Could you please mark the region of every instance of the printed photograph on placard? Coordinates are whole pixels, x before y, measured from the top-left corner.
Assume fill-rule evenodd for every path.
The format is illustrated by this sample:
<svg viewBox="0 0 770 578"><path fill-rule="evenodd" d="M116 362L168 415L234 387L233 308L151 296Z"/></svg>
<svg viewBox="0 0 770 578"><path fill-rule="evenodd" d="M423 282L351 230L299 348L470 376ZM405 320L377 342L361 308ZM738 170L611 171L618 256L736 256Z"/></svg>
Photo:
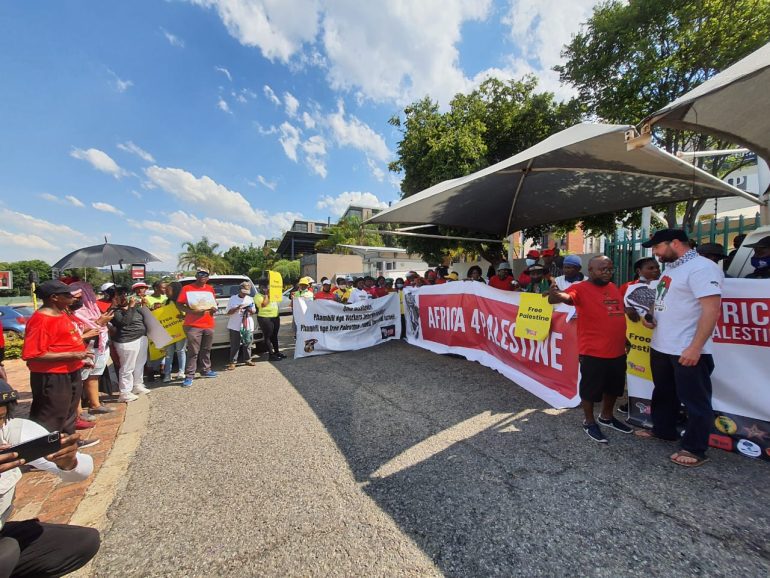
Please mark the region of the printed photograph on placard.
<svg viewBox="0 0 770 578"><path fill-rule="evenodd" d="M188 305L192 310L199 311L205 311L217 307L215 296L211 292L205 291L188 291L187 296Z"/></svg>

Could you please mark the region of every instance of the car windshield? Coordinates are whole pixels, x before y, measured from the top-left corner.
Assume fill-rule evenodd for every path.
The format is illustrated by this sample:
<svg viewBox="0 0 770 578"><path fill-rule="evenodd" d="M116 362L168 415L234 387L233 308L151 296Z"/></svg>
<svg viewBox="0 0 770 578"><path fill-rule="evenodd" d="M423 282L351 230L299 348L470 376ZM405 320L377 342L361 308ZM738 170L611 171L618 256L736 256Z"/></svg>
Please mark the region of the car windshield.
<svg viewBox="0 0 770 578"><path fill-rule="evenodd" d="M214 290L217 299L223 298L226 299L233 295L238 294L240 284L245 280L241 278L225 278L223 279L209 279L208 283ZM256 293L253 285L250 293L252 296ZM193 280L182 282L183 285L191 284Z"/></svg>
<svg viewBox="0 0 770 578"><path fill-rule="evenodd" d="M21 315L25 317L29 317L33 315L34 311L32 307L26 306L17 306L19 307L14 307L14 310L20 315Z"/></svg>

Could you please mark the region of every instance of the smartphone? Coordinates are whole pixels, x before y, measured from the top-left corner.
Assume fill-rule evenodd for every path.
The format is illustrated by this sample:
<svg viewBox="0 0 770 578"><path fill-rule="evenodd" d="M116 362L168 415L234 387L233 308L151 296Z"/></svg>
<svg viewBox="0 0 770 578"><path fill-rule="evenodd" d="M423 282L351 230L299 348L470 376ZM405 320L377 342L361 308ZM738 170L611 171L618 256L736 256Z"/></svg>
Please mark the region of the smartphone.
<svg viewBox="0 0 770 578"><path fill-rule="evenodd" d="M56 452L61 449L61 432L55 431L6 449L1 453L10 453L14 452L18 454L18 459L23 459L28 463Z"/></svg>

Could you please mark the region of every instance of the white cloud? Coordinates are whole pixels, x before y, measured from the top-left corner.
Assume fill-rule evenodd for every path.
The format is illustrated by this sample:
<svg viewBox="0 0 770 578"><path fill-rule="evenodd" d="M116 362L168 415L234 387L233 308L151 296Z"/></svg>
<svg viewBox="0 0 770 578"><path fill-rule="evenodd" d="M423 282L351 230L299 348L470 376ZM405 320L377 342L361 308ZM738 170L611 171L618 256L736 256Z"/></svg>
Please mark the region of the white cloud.
<svg viewBox="0 0 770 578"><path fill-rule="evenodd" d="M264 85L263 90L265 95L273 104L277 106L281 104L280 100L273 90L269 85Z"/></svg>
<svg viewBox="0 0 770 578"><path fill-rule="evenodd" d="M43 199L50 202L61 203L61 199L58 197L49 193L43 193L39 196Z"/></svg>
<svg viewBox="0 0 770 578"><path fill-rule="evenodd" d="M4 208L0 208L0 222L4 223L4 228L15 228L24 232L39 235L49 240L60 240L65 239L69 241L74 238L81 239L86 237L84 234L66 225L60 225L23 213Z"/></svg>
<svg viewBox="0 0 770 578"><path fill-rule="evenodd" d="M288 91L284 93L285 112L288 116L292 118L296 117L299 106L299 101Z"/></svg>
<svg viewBox="0 0 770 578"><path fill-rule="evenodd" d="M110 174L117 179L129 174L121 168L109 155L99 149L91 148L86 150L75 148L69 154L74 158L88 162L95 169Z"/></svg>
<svg viewBox="0 0 770 578"><path fill-rule="evenodd" d="M222 111L228 114L232 114L232 111L231 111L229 106L225 100L221 97L219 97L219 99L217 103L217 107Z"/></svg>
<svg viewBox="0 0 770 578"><path fill-rule="evenodd" d="M566 3L555 0L509 0L508 10L502 22L510 27L510 37L514 44L522 50L522 56L511 60L509 67L517 77L528 72L534 73L541 79L541 88L554 92L561 97L573 96L574 92L570 88L560 86L557 72L551 71L552 67L562 62L561 51L592 13L596 0L576 0Z"/></svg>
<svg viewBox="0 0 770 578"><path fill-rule="evenodd" d="M344 192L334 197L325 194L317 203L315 207L319 210L328 209L332 216L341 217L349 206L352 205L375 208L385 208L388 206L386 202L381 201L373 194L369 192Z"/></svg>
<svg viewBox="0 0 770 578"><path fill-rule="evenodd" d="M310 114L306 112L303 112L302 117L302 121L305 127L309 129L313 129L316 125L316 122Z"/></svg>
<svg viewBox="0 0 770 578"><path fill-rule="evenodd" d="M257 226L265 226L269 224L269 218L266 212L254 209L249 202L241 193L229 189L207 176L198 177L182 169L153 166L145 169L145 173L152 182L184 203L187 207L196 207L204 211L208 215L225 218Z"/></svg>
<svg viewBox="0 0 770 578"><path fill-rule="evenodd" d="M195 4L207 7L214 7L231 35L242 44L259 48L263 56L271 61L278 60L285 63L301 48L304 43L312 42L317 34L319 14L319 0L189 0Z"/></svg>
<svg viewBox="0 0 770 578"><path fill-rule="evenodd" d="M157 235L152 235L148 239L151 247L167 248L171 246L171 242L165 238Z"/></svg>
<svg viewBox="0 0 770 578"><path fill-rule="evenodd" d="M379 181L382 182L385 176L385 171L373 160L367 157L367 163L373 176Z"/></svg>
<svg viewBox="0 0 770 578"><path fill-rule="evenodd" d="M300 130L287 122L285 122L280 125L280 131L281 135L279 141L287 157L295 162L298 162L297 149L300 143Z"/></svg>
<svg viewBox="0 0 770 578"><path fill-rule="evenodd" d="M67 195L63 198L61 198L49 193L43 193L39 196L46 201L51 202L62 205L70 204L77 207L84 207L84 204L80 200L75 197L71 195Z"/></svg>
<svg viewBox="0 0 770 578"><path fill-rule="evenodd" d="M151 154L129 140L124 143L118 143L117 148L124 151L135 155L147 162L155 162L155 160Z"/></svg>
<svg viewBox="0 0 770 578"><path fill-rule="evenodd" d="M319 135L314 135L302 144L302 148L305 155L305 162L314 172L323 178L327 176L327 170L325 164L325 158L327 153L325 140Z"/></svg>
<svg viewBox="0 0 770 578"><path fill-rule="evenodd" d="M336 142L340 146L348 146L362 151L369 157L381 162L385 162L390 158L391 154L382 136L377 133L367 125L354 116L346 116L343 103L339 100L337 111L327 116L326 121L331 129Z"/></svg>
<svg viewBox="0 0 770 578"><path fill-rule="evenodd" d="M132 86L133 86L133 82L130 80L125 80L120 78L115 72L110 69L107 69L110 74L113 78L113 86L117 92L122 93Z"/></svg>
<svg viewBox="0 0 770 578"><path fill-rule="evenodd" d="M458 92L465 92L471 84L460 67L458 45L462 39L461 28L466 22L486 19L491 4L489 0L470 1L458 0L395 0L385 3L370 3L357 0L338 0L327 7L323 20L322 39L328 61L328 79L332 88L338 90L358 90L367 98L377 101L392 101L403 105L427 94L445 104Z"/></svg>
<svg viewBox="0 0 770 578"><path fill-rule="evenodd" d="M91 205L93 208L99 211L114 214L120 216L124 215L124 213L112 205L107 203L101 202L93 202Z"/></svg>
<svg viewBox="0 0 770 578"><path fill-rule="evenodd" d="M232 82L232 78L231 74L227 68L219 66L214 66L215 70L225 75L230 82Z"/></svg>
<svg viewBox="0 0 770 578"><path fill-rule="evenodd" d="M171 45L175 47L182 48L185 46L184 41L177 36L169 32L165 28L161 27L160 29L163 34L169 43Z"/></svg>
<svg viewBox="0 0 770 578"><path fill-rule="evenodd" d="M38 250L55 251L58 249L53 244L37 235L25 233L13 233L0 229L0 240L5 248L9 245L31 250Z"/></svg>
<svg viewBox="0 0 770 578"><path fill-rule="evenodd" d="M69 203L77 207L81 208L85 206L84 203L79 200L79 199L72 195L66 195L65 198Z"/></svg>
<svg viewBox="0 0 770 578"><path fill-rule="evenodd" d="M276 189L277 183L276 181L269 181L264 177L262 175L258 175L257 180L258 182L267 188L273 191Z"/></svg>

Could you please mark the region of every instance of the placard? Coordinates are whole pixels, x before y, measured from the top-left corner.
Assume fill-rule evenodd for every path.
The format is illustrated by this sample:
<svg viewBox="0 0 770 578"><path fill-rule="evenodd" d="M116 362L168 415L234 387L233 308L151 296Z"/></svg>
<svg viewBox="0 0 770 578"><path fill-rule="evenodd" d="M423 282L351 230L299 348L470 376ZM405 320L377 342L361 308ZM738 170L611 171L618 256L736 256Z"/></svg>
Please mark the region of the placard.
<svg viewBox="0 0 770 578"><path fill-rule="evenodd" d="M542 341L546 339L550 331L553 309L553 305L548 302L547 297L540 294L530 293L519 293L519 305L514 336L524 339L531 339L537 341Z"/></svg>

